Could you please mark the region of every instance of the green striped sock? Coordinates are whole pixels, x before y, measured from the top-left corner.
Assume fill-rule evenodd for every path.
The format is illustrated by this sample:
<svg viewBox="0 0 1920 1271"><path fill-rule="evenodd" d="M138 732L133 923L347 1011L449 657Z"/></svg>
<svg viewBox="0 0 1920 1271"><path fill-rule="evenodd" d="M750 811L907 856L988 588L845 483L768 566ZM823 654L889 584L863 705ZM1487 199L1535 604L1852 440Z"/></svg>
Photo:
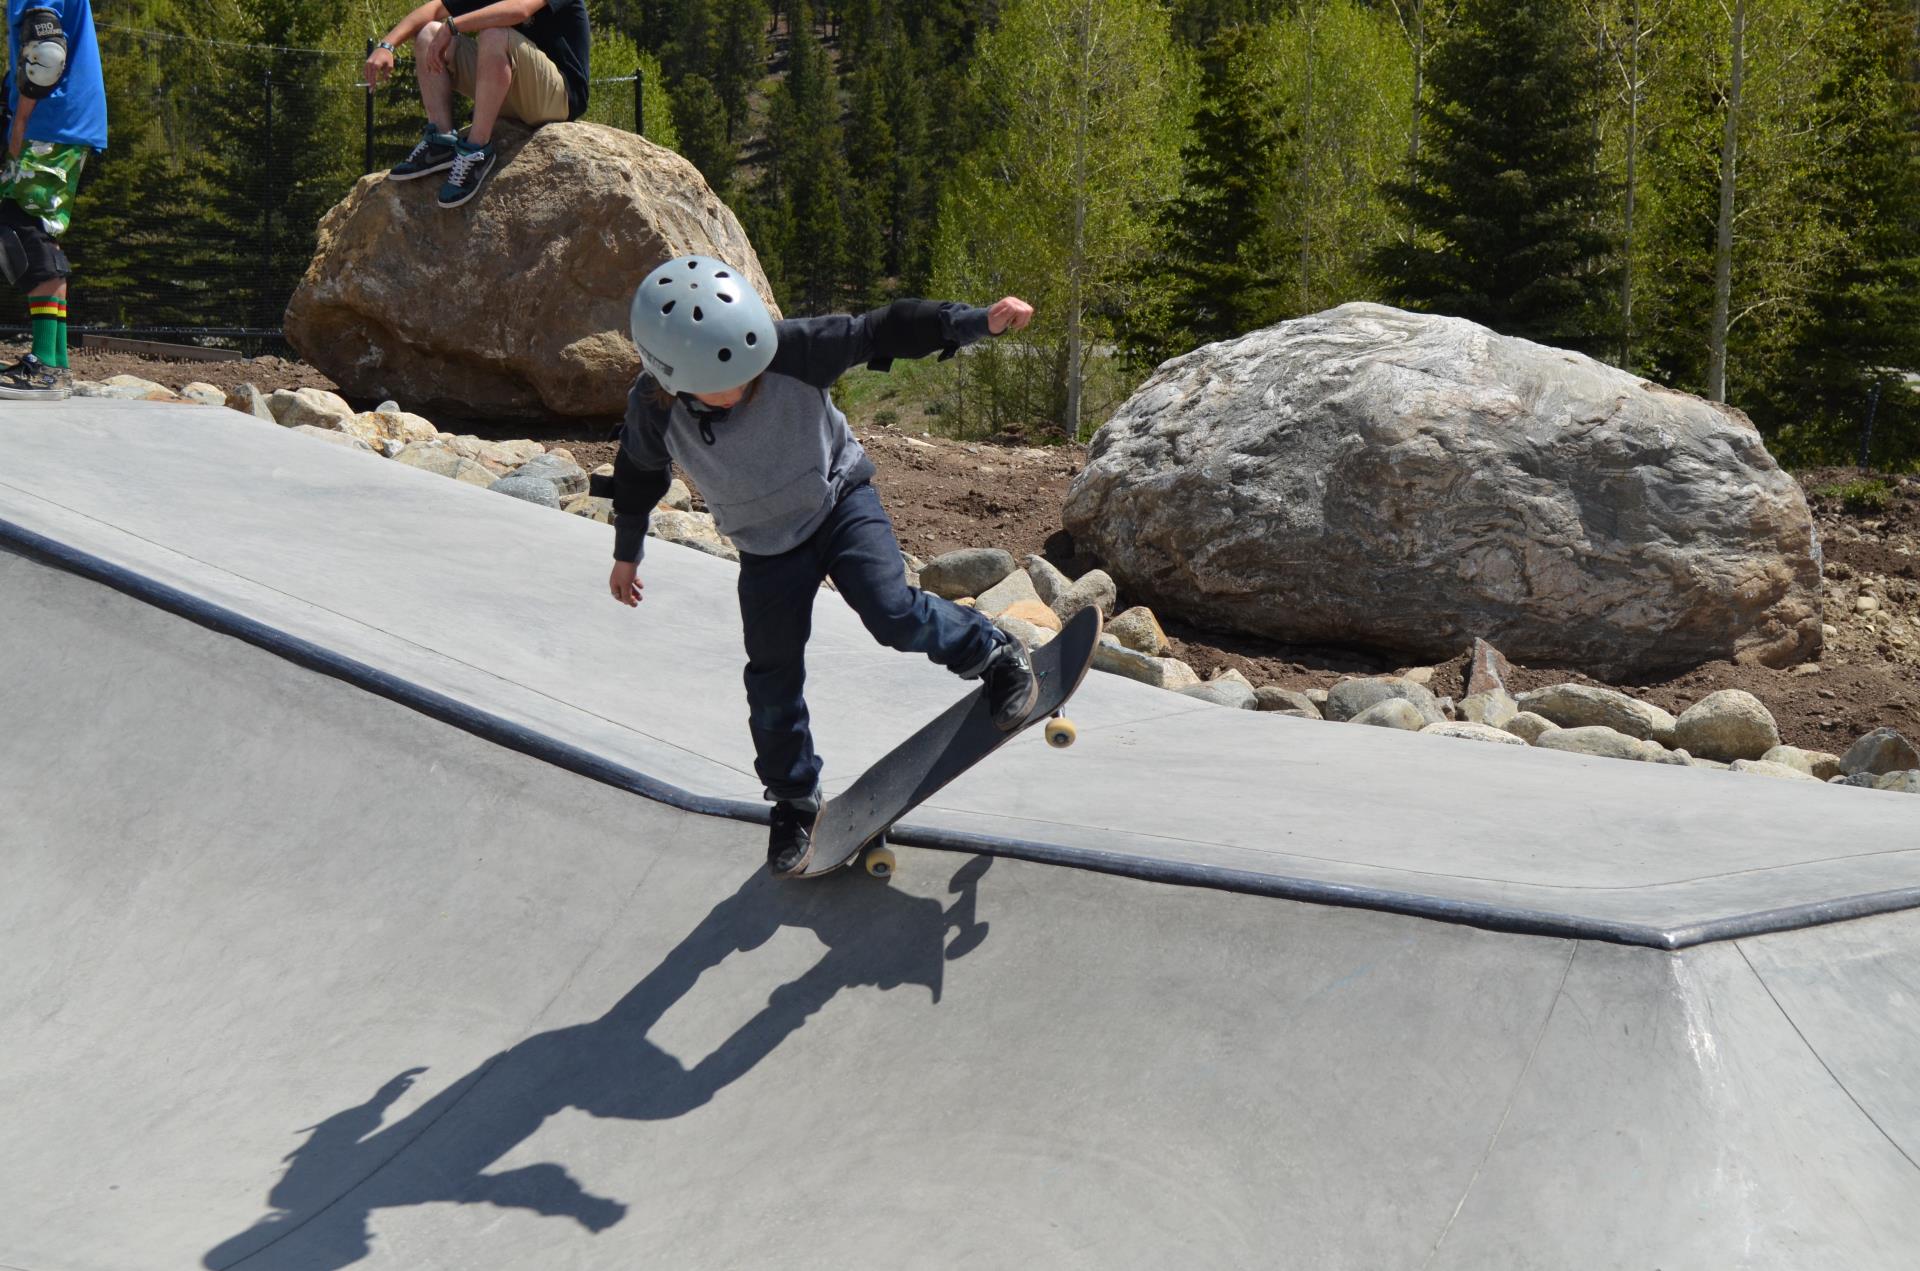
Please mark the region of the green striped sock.
<svg viewBox="0 0 1920 1271"><path fill-rule="evenodd" d="M43 297L30 297L30 308L33 339L33 354L41 363L49 367L63 366L61 349L64 342L65 304L58 297Z"/></svg>

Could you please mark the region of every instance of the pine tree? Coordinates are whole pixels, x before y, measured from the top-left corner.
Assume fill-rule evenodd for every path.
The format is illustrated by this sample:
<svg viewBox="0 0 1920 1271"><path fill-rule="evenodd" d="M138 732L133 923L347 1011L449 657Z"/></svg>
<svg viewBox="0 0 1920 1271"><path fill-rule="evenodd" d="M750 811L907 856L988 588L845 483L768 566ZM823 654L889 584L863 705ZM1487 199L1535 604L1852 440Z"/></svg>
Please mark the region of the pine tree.
<svg viewBox="0 0 1920 1271"><path fill-rule="evenodd" d="M736 147L729 139L723 103L713 84L704 77L695 75L683 79L672 94L674 128L680 139L679 152L698 169L716 195L724 199L730 191L738 156Z"/></svg>
<svg viewBox="0 0 1920 1271"><path fill-rule="evenodd" d="M750 99L766 70L767 48L764 32L767 20L765 0L722 0L713 61L713 85L724 107L724 124L727 141L736 141L744 135Z"/></svg>
<svg viewBox="0 0 1920 1271"><path fill-rule="evenodd" d="M850 185L847 202L847 282L860 306L877 302L885 289L881 281L889 271L888 208L898 156L887 107L886 88L881 66L871 59L851 79L851 99L845 139L845 156Z"/></svg>
<svg viewBox="0 0 1920 1271"><path fill-rule="evenodd" d="M1474 319L1504 333L1571 347L1601 347L1609 330L1617 243L1602 225L1610 190L1598 167L1596 116L1601 85L1599 64L1582 37L1573 11L1560 0L1463 0L1444 41L1432 54L1426 77L1432 101L1422 120L1422 141L1411 180L1388 188L1417 233L1413 240L1389 245L1375 254L1375 265L1392 294L1413 307Z"/></svg>
<svg viewBox="0 0 1920 1271"><path fill-rule="evenodd" d="M938 184L929 175L933 137L929 103L906 31L896 14L890 18L885 39L879 47L876 71L881 81L889 129L895 143L885 200L888 254L885 271L900 280L900 289L908 294L923 292L929 287L935 223L938 211Z"/></svg>
<svg viewBox="0 0 1920 1271"><path fill-rule="evenodd" d="M712 0L680 0L672 43L665 60L669 74L676 82L692 76L712 77L714 70L714 48L719 34Z"/></svg>
<svg viewBox="0 0 1920 1271"><path fill-rule="evenodd" d="M1199 344L1241 334L1273 319L1278 300L1277 263L1268 212L1268 191L1282 179L1278 164L1283 140L1248 55L1253 43L1246 27L1230 26L1209 41L1200 60L1199 108L1194 117L1191 137L1182 152L1183 179L1180 196L1167 205L1158 225L1160 247L1137 276L1134 301L1122 311L1119 334L1131 358L1150 366Z"/></svg>
<svg viewBox="0 0 1920 1271"><path fill-rule="evenodd" d="M337 90L325 72L341 60L330 54L297 52L268 44L318 49L334 38L336 16L329 8L295 0L237 0L225 38L244 42L207 69L206 90L195 98L197 142L205 150L192 166L191 177L207 182L178 228L196 257L190 272L204 289L202 323L260 328L279 327L285 302L312 258L318 221L358 175L361 157L354 96Z"/></svg>
<svg viewBox="0 0 1920 1271"><path fill-rule="evenodd" d="M840 105L830 63L814 32L811 10L805 3L795 3L787 48L787 75L771 96L767 134L769 157L756 197L764 207L757 222L780 237L773 250L783 267L784 303L802 312L828 312L837 306L844 278L846 164L841 150Z"/></svg>
<svg viewBox="0 0 1920 1271"><path fill-rule="evenodd" d="M1890 0L1848 0L1824 27L1829 70L1818 97L1829 130L1850 133L1850 142L1834 167L1827 207L1847 246L1818 287L1791 360L1791 393L1756 408L1756 423L1780 427L1782 446L1789 458L1805 462L1853 462L1868 419L1873 421L1870 461L1902 466L1920 457L1920 399L1906 375L1920 368L1920 97L1912 77L1920 52L1912 15Z"/></svg>
<svg viewBox="0 0 1920 1271"><path fill-rule="evenodd" d="M841 6L843 14L838 36L842 74L851 75L865 68L874 46L882 36L891 7L887 0L849 0Z"/></svg>

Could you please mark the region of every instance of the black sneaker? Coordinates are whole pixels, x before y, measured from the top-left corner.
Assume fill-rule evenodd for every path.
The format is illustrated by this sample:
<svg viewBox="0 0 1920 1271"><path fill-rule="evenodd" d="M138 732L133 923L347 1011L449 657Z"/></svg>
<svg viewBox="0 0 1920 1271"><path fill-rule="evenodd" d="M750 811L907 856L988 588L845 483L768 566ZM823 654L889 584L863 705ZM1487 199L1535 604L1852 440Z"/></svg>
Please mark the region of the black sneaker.
<svg viewBox="0 0 1920 1271"><path fill-rule="evenodd" d="M981 675L985 697L995 725L1004 732L1019 728L1026 721L1037 703L1039 686L1025 646L1019 640L1010 638L991 655Z"/></svg>
<svg viewBox="0 0 1920 1271"><path fill-rule="evenodd" d="M492 142L482 146L474 146L460 140L446 180L438 193L438 204L444 208L458 207L476 195L495 162L496 152Z"/></svg>
<svg viewBox="0 0 1920 1271"><path fill-rule="evenodd" d="M818 811L818 800L776 802L771 812L768 857L769 871L777 876L789 876L801 872L810 863L812 850L811 830Z"/></svg>
<svg viewBox="0 0 1920 1271"><path fill-rule="evenodd" d="M388 172L388 180L409 180L445 170L455 163L458 138L455 134L438 132L429 125L424 132L423 137L406 159L394 165Z"/></svg>
<svg viewBox="0 0 1920 1271"><path fill-rule="evenodd" d="M71 397L71 374L67 369L48 367L30 352L22 357L20 361L0 372L0 399L17 400L62 400Z"/></svg>

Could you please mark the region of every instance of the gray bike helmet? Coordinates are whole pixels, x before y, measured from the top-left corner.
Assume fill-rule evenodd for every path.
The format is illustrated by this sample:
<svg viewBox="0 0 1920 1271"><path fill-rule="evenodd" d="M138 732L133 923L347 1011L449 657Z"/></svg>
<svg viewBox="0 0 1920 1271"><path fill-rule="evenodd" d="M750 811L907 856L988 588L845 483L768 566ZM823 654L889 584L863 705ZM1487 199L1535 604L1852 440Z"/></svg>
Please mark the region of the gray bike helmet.
<svg viewBox="0 0 1920 1271"><path fill-rule="evenodd" d="M671 260L651 272L635 293L630 313L631 334L647 371L670 393L720 393L751 381L770 365L778 343L772 317L754 289L729 264L711 257L694 255Z"/></svg>

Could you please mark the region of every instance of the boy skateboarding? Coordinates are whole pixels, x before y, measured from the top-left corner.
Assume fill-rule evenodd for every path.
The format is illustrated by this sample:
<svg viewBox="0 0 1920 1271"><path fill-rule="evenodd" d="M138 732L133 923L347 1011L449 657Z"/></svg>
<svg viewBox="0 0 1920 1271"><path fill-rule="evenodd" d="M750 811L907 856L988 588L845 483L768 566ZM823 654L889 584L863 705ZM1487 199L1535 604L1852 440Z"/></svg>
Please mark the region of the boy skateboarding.
<svg viewBox="0 0 1920 1271"><path fill-rule="evenodd" d="M633 607L643 598L638 572L651 510L667 492L675 460L693 477L717 523L740 550L739 596L746 651L745 685L758 774L773 805L768 850L769 869L782 876L803 874L810 860L812 823L820 808L820 759L814 750L803 688L813 605L822 581L829 578L878 642L905 652L918 652L965 679L980 679L996 726L1011 730L1025 722L1039 695L1027 651L978 613L907 585L898 541L871 481L876 471L828 391L844 372L861 364L884 370L893 359L951 353L962 345L1028 325L1033 309L1008 296L988 308L905 299L864 314L775 321L752 288L731 266L707 256L673 259L652 272L635 294L630 321L644 370L632 389L614 475L615 562L608 583L614 599Z"/></svg>

